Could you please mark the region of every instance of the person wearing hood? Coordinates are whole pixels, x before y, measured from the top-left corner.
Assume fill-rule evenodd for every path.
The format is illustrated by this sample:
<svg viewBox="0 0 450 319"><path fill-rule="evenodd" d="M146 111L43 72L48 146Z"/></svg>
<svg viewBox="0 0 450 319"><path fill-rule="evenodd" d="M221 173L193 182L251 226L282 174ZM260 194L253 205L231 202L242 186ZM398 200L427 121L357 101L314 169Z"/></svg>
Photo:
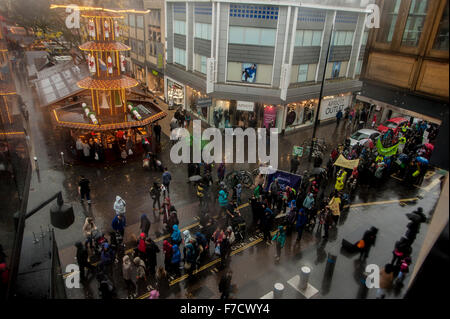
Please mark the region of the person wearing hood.
<svg viewBox="0 0 450 319"><path fill-rule="evenodd" d="M136 286L132 278L133 266L133 265L129 256L125 255L123 258L122 269L122 273L127 289L129 298L130 297L134 297L135 295L134 294L136 290Z"/></svg>
<svg viewBox="0 0 450 319"><path fill-rule="evenodd" d="M286 223L285 221L286 227L286 232L289 236L291 234L292 230L293 227L296 221L297 210L296 201L297 200L291 200L288 205L288 212L286 218Z"/></svg>
<svg viewBox="0 0 450 319"><path fill-rule="evenodd" d="M228 226L226 231L226 235L227 235L230 246L235 242L235 234L234 234L232 226Z"/></svg>
<svg viewBox="0 0 450 319"><path fill-rule="evenodd" d="M102 250L100 258L100 268L105 272L109 273L111 269L111 267L115 260L115 254L113 250L110 247L108 243L103 243L102 248Z"/></svg>
<svg viewBox="0 0 450 319"><path fill-rule="evenodd" d="M242 185L239 183L238 183L235 188L236 200L238 206L242 205L241 204Z"/></svg>
<svg viewBox="0 0 450 319"><path fill-rule="evenodd" d="M140 222L140 228L141 232L145 234L145 237L148 237L148 233L150 229L151 225L151 223L146 214L145 213L141 215Z"/></svg>
<svg viewBox="0 0 450 319"><path fill-rule="evenodd" d="M113 230L120 233L122 237L123 238L126 225L126 219L124 215L117 215L113 218L112 225Z"/></svg>
<svg viewBox="0 0 450 319"><path fill-rule="evenodd" d="M146 241L146 237L145 233L141 233L139 238L138 241L136 251L136 255L143 259L145 258L146 251L147 247Z"/></svg>
<svg viewBox="0 0 450 319"><path fill-rule="evenodd" d="M375 227L371 227L370 229L365 232L362 239L363 243L362 246L363 246L360 251L360 259L367 259L368 256L370 251L371 247L375 245L377 230Z"/></svg>
<svg viewBox="0 0 450 319"><path fill-rule="evenodd" d="M186 230L182 232L183 238L183 242L184 246L183 251L183 259L186 259L186 255L187 249L186 247L189 243L191 239L191 235L189 231L190 230Z"/></svg>
<svg viewBox="0 0 450 319"><path fill-rule="evenodd" d="M300 241L302 236L303 230L307 222L307 218L305 212L303 208L301 208L298 213L297 215L296 228L298 235L297 239L295 240L298 242Z"/></svg>
<svg viewBox="0 0 450 319"><path fill-rule="evenodd" d="M223 190L220 190L218 199L220 208L221 208L221 212L222 216L226 213L226 208L228 205L228 197L227 193Z"/></svg>
<svg viewBox="0 0 450 319"><path fill-rule="evenodd" d="M135 257L133 261L134 264L136 268L136 294L139 296L145 293L146 283L146 267L145 263L141 258L137 257Z"/></svg>
<svg viewBox="0 0 450 319"><path fill-rule="evenodd" d="M167 271L169 271L171 266L171 262L173 251L172 245L170 244L168 240L164 240L163 243L164 262L166 272Z"/></svg>
<svg viewBox="0 0 450 319"><path fill-rule="evenodd" d="M284 246L286 239L286 234L284 230L284 227L280 225L276 233L272 239L272 241L276 241L276 253L275 257L278 262L279 258L280 260L281 250Z"/></svg>
<svg viewBox="0 0 450 319"><path fill-rule="evenodd" d="M194 269L196 264L197 252L194 243L194 239L190 238L189 237L189 241L185 245L184 249L184 253L185 257L184 258L184 266L190 275Z"/></svg>
<svg viewBox="0 0 450 319"><path fill-rule="evenodd" d="M307 216L310 216L312 212L315 202L314 195L311 193L309 193L306 197L304 201L303 202L303 208L305 209Z"/></svg>
<svg viewBox="0 0 450 319"><path fill-rule="evenodd" d="M220 163L217 170L218 181L219 183L224 179L225 173L225 165L224 163Z"/></svg>
<svg viewBox="0 0 450 319"><path fill-rule="evenodd" d="M126 203L121 197L117 195L116 198L113 208L114 208L116 215L125 215L126 209Z"/></svg>
<svg viewBox="0 0 450 319"><path fill-rule="evenodd" d="M157 288L160 294L160 298L162 299L166 298L169 292L170 286L168 275L164 268L160 266L157 271L156 276L156 278Z"/></svg>
<svg viewBox="0 0 450 319"><path fill-rule="evenodd" d="M92 217L87 217L83 226L83 232L85 237L86 237L85 245L86 249L89 243L90 248L93 249L93 240L92 235L93 237L93 231L97 230L97 229L96 225L95 225Z"/></svg>
<svg viewBox="0 0 450 319"><path fill-rule="evenodd" d="M159 248L151 238L147 238L146 241L146 247L145 260L149 274L153 276L154 276L156 272L157 260L157 255L160 251L160 249Z"/></svg>
<svg viewBox="0 0 450 319"><path fill-rule="evenodd" d="M278 193L280 190L280 186L278 182L278 178L274 178L276 179L270 184L269 189L269 205L271 208L274 207L277 201L278 197Z"/></svg>
<svg viewBox="0 0 450 319"><path fill-rule="evenodd" d="M77 247L76 257L79 268L81 281L85 281L86 277L85 276L85 268L86 268L93 273L95 273L95 267L89 263L88 258L88 253L86 249L81 242L76 242L75 246Z"/></svg>
<svg viewBox="0 0 450 319"><path fill-rule="evenodd" d="M264 235L264 236L263 240L267 242L266 243L270 245L271 244L270 239L270 230L271 228L274 215L273 211L267 206L265 204L263 205L264 213L261 220L261 228Z"/></svg>
<svg viewBox="0 0 450 319"><path fill-rule="evenodd" d="M178 245L182 242L181 234L178 228L178 225L173 225L172 230L173 228L173 231L171 235L172 243Z"/></svg>
<svg viewBox="0 0 450 319"><path fill-rule="evenodd" d="M174 244L172 248L172 256L171 261L172 271L176 273L178 275L180 275L180 267L181 257L181 253L179 249L177 244Z"/></svg>
<svg viewBox="0 0 450 319"><path fill-rule="evenodd" d="M329 202L327 207L330 208L333 218L335 226L337 226L337 223L339 219L340 214L340 210L341 200L338 194L336 193L335 193Z"/></svg>

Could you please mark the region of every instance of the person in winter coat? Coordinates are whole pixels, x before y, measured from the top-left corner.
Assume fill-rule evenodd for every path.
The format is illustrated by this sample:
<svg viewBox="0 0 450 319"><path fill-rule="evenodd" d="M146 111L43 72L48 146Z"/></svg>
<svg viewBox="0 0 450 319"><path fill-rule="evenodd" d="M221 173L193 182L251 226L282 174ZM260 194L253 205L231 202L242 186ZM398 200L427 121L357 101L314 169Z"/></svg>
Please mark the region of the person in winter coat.
<svg viewBox="0 0 450 319"><path fill-rule="evenodd" d="M167 297L168 295L170 286L168 274L162 266L160 266L157 271L156 276L156 282L157 288L160 294L160 298L163 299Z"/></svg>
<svg viewBox="0 0 450 319"><path fill-rule="evenodd" d="M171 258L172 271L178 275L180 275L180 267L181 257L181 253L178 247L178 245L174 244L172 248L172 260Z"/></svg>
<svg viewBox="0 0 450 319"><path fill-rule="evenodd" d="M100 268L103 272L108 273L110 273L111 269L112 264L113 265L115 258L115 254L113 250L110 247L108 243L103 243L102 250L100 258Z"/></svg>
<svg viewBox="0 0 450 319"><path fill-rule="evenodd" d="M224 216L226 212L226 209L228 205L228 197L227 193L223 190L220 190L218 199L219 205L221 209L221 213L223 217Z"/></svg>
<svg viewBox="0 0 450 319"><path fill-rule="evenodd" d="M183 241L182 241L184 245L183 252L183 259L186 259L186 247L189 243L191 239L192 238L190 233L189 230L186 230L182 232L183 237Z"/></svg>
<svg viewBox="0 0 450 319"><path fill-rule="evenodd" d="M339 196L338 195L334 195L328 204L328 206L327 206L331 211L332 216L333 216L334 223L336 226L340 215L340 210L341 200Z"/></svg>
<svg viewBox="0 0 450 319"><path fill-rule="evenodd" d="M411 258L409 257L403 258L400 264L400 268L397 277L395 281L396 286L400 286L403 282L405 276L409 271L409 266L411 263Z"/></svg>
<svg viewBox="0 0 450 319"><path fill-rule="evenodd" d="M401 239L395 243L395 248L393 252L393 258L391 262L392 265L396 266L402 259L410 256L412 250L411 245L407 238L405 237L401 237Z"/></svg>
<svg viewBox="0 0 450 319"><path fill-rule="evenodd" d="M198 245L202 247L202 251L207 253L209 250L209 241L205 235L200 232L196 232L195 234L195 238L198 244Z"/></svg>
<svg viewBox="0 0 450 319"><path fill-rule="evenodd" d="M154 241L147 237L146 242L145 262L147 266L147 269L150 275L154 276L156 272L157 260L157 255L160 251L159 247L156 245Z"/></svg>
<svg viewBox="0 0 450 319"><path fill-rule="evenodd" d="M139 296L145 293L146 287L146 267L145 263L141 258L137 257L135 257L133 261L134 264L136 268L136 294Z"/></svg>
<svg viewBox="0 0 450 319"><path fill-rule="evenodd" d="M140 257L141 259L145 259L146 252L147 246L146 241L146 237L145 233L141 233L138 242L136 250L136 255Z"/></svg>
<svg viewBox="0 0 450 319"><path fill-rule="evenodd" d="M242 185L239 183L238 183L235 188L236 200L237 205L239 206L241 205L241 201Z"/></svg>
<svg viewBox="0 0 450 319"><path fill-rule="evenodd" d="M270 184L269 189L269 203L271 208L273 208L277 202L278 198L278 193L280 190L280 186L278 182L278 180L277 178Z"/></svg>
<svg viewBox="0 0 450 319"><path fill-rule="evenodd" d="M89 243L90 248L93 249L93 240L92 235L93 237L93 231L97 230L97 229L96 225L95 225L92 217L87 217L84 224L83 229L84 236L86 237L85 245L86 249Z"/></svg>
<svg viewBox="0 0 450 319"><path fill-rule="evenodd" d="M264 213L261 220L261 228L264 235L264 236L263 240L267 242L266 243L270 245L271 244L270 239L270 230L272 225L273 217L274 219L274 214L272 210L264 204L263 206L264 210Z"/></svg>
<svg viewBox="0 0 450 319"><path fill-rule="evenodd" d="M120 233L122 237L124 236L124 232L126 225L126 219L124 215L116 215L113 219L112 224L112 228L116 231Z"/></svg>
<svg viewBox="0 0 450 319"><path fill-rule="evenodd" d="M296 221L297 211L296 200L291 200L288 205L288 214L287 212L285 227L286 225L286 234L289 235L292 233L292 230Z"/></svg>
<svg viewBox="0 0 450 319"><path fill-rule="evenodd" d="M305 209L307 217L308 216L310 216L314 206L315 202L314 196L313 193L309 193L306 197L304 201L303 202L303 208Z"/></svg>
<svg viewBox="0 0 450 319"><path fill-rule="evenodd" d="M221 292L221 296L220 299L228 299L229 297L229 295L232 289L231 281L232 279L232 272L230 269L221 279L219 283L219 292Z"/></svg>
<svg viewBox="0 0 450 319"><path fill-rule="evenodd" d="M121 197L117 195L116 198L113 208L114 208L116 215L125 215L126 211L126 203Z"/></svg>
<svg viewBox="0 0 450 319"><path fill-rule="evenodd" d="M163 243L164 262L166 272L167 271L169 271L171 266L171 261L173 252L173 248L171 244L170 244L168 240L164 240Z"/></svg>
<svg viewBox="0 0 450 319"><path fill-rule="evenodd" d="M364 233L362 240L364 244L362 245L364 245L360 250L360 259L365 259L368 257L371 247L375 245L376 238L377 232L376 228L372 227Z"/></svg>
<svg viewBox="0 0 450 319"><path fill-rule="evenodd" d="M225 172L225 165L224 163L220 163L220 164L217 169L217 174L219 183L220 182L222 182L223 178L224 180Z"/></svg>
<svg viewBox="0 0 450 319"><path fill-rule="evenodd" d="M221 256L220 268L223 269L226 267L229 255L230 255L231 247L231 243L230 245L229 238L225 235L221 243L220 244L220 258Z"/></svg>
<svg viewBox="0 0 450 319"><path fill-rule="evenodd" d="M167 191L167 197L170 193L170 192L169 188L170 184L172 178L170 173L167 168L166 166L164 169L164 173L162 175L162 180L163 184ZM165 194L164 196L166 196Z"/></svg>
<svg viewBox="0 0 450 319"><path fill-rule="evenodd" d="M294 173L294 174L296 173L298 168L300 164L300 160L299 162L298 157L296 154L295 156L293 156L290 163L291 167L290 169L290 173Z"/></svg>
<svg viewBox="0 0 450 319"><path fill-rule="evenodd" d="M153 201L153 206L152 204L153 210L154 212L155 210L156 202L158 205L158 210L161 211L161 204L160 200L161 196L161 186L156 182L154 182L154 183L150 190L150 195Z"/></svg>
<svg viewBox="0 0 450 319"><path fill-rule="evenodd" d="M228 226L226 231L226 235L228 239L230 246L235 242L235 234L234 234L232 226Z"/></svg>
<svg viewBox="0 0 450 319"><path fill-rule="evenodd" d="M195 240L190 238L187 244L185 245L184 250L185 257L184 258L184 262L185 268L188 272L190 275L194 269L196 265L197 251L195 246Z"/></svg>
<svg viewBox="0 0 450 319"><path fill-rule="evenodd" d="M278 262L279 258L280 260L281 250L284 246L286 239L286 234L283 226L279 226L277 231L273 238L272 237L272 241L276 241L276 253L275 257Z"/></svg>
<svg viewBox="0 0 450 319"><path fill-rule="evenodd" d="M129 256L125 255L123 258L122 269L122 273L127 289L129 298L131 296L135 296L134 294L136 290L136 286L132 277L133 268L133 264L132 264Z"/></svg>
<svg viewBox="0 0 450 319"><path fill-rule="evenodd" d="M171 237L172 243L177 245L181 244L182 241L181 234L178 228L178 225L175 225L172 227L173 231L171 235Z"/></svg>
<svg viewBox="0 0 450 319"><path fill-rule="evenodd" d="M304 228L307 222L307 218L305 212L303 208L301 208L298 213L297 216L296 226L296 230L298 234L296 241L300 241L303 233Z"/></svg>
<svg viewBox="0 0 450 319"><path fill-rule="evenodd" d="M141 232L145 234L145 237L148 237L148 233L150 229L151 225L151 223L146 214L142 214L141 216L140 223L140 228Z"/></svg>
<svg viewBox="0 0 450 319"><path fill-rule="evenodd" d="M95 267L89 263L88 258L88 253L86 249L81 242L77 242L75 245L77 248L76 256L78 265L79 266L80 276L81 281L85 281L86 277L85 276L85 268L86 268L93 273L95 273Z"/></svg>
<svg viewBox="0 0 450 319"><path fill-rule="evenodd" d="M384 299L386 295L386 292L392 288L392 286L394 278L394 268L392 264L386 264L382 270L381 268L380 275L380 280L379 287L381 287L377 289L376 299Z"/></svg>

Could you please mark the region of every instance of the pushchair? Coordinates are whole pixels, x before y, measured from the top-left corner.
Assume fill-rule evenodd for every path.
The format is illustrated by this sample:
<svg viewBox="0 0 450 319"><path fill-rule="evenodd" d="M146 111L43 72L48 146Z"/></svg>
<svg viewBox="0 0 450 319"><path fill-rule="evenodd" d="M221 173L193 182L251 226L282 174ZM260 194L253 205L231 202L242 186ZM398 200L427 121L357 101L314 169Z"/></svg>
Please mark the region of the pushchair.
<svg viewBox="0 0 450 319"><path fill-rule="evenodd" d="M235 233L235 238L239 240L244 240L245 237L246 223L243 217L241 216L235 216L231 221L231 225L233 229L234 235Z"/></svg>

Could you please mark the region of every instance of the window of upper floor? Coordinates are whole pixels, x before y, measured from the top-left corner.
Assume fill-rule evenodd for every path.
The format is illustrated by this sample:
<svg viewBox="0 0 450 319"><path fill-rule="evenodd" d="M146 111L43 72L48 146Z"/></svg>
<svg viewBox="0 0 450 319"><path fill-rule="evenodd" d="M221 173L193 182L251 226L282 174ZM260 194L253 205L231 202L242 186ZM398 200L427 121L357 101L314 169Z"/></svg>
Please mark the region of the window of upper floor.
<svg viewBox="0 0 450 319"><path fill-rule="evenodd" d="M186 51L182 49L176 48L175 46L174 51L174 63L184 66L186 66Z"/></svg>
<svg viewBox="0 0 450 319"><path fill-rule="evenodd" d="M335 46L347 46L352 45L353 39L354 31L335 31L333 36L333 40L332 45Z"/></svg>
<svg viewBox="0 0 450 319"><path fill-rule="evenodd" d="M322 32L323 31L309 30L296 30L295 39L295 46L302 46L300 47L307 46L321 46Z"/></svg>
<svg viewBox="0 0 450 319"><path fill-rule="evenodd" d="M178 20L174 20L174 32L175 34L186 35L186 22L184 21Z"/></svg>
<svg viewBox="0 0 450 319"><path fill-rule="evenodd" d="M137 15L136 18L136 27L142 29L144 28L144 17L141 15Z"/></svg>
<svg viewBox="0 0 450 319"><path fill-rule="evenodd" d="M449 50L449 2L447 1L441 18L436 36L432 47L434 50L447 51Z"/></svg>
<svg viewBox="0 0 450 319"><path fill-rule="evenodd" d="M195 23L194 36L197 38L208 40L211 40L211 24L201 23Z"/></svg>
<svg viewBox="0 0 450 319"><path fill-rule="evenodd" d="M258 45L261 46L275 46L276 30L277 29L265 28L243 27L237 26L229 26L229 43L232 44Z"/></svg>

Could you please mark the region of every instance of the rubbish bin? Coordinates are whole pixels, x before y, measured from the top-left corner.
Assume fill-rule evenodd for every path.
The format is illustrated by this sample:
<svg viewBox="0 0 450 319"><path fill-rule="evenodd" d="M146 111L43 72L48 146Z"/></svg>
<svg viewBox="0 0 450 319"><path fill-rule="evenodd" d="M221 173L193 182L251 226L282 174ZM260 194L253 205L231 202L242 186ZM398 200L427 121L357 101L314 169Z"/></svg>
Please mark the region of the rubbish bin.
<svg viewBox="0 0 450 319"><path fill-rule="evenodd" d="M282 296L284 291L284 285L280 283L275 283L274 286L273 293L274 299L278 299L283 297Z"/></svg>
<svg viewBox="0 0 450 319"><path fill-rule="evenodd" d="M303 266L302 268L301 266L300 280L299 285L299 289L304 290L307 288L310 274L311 273L311 269L309 267L305 266Z"/></svg>

